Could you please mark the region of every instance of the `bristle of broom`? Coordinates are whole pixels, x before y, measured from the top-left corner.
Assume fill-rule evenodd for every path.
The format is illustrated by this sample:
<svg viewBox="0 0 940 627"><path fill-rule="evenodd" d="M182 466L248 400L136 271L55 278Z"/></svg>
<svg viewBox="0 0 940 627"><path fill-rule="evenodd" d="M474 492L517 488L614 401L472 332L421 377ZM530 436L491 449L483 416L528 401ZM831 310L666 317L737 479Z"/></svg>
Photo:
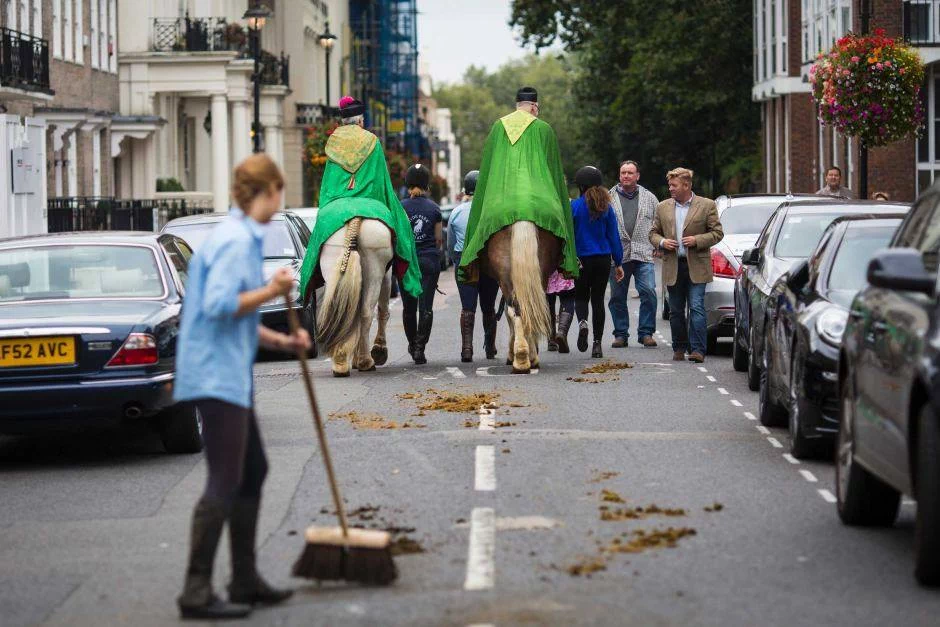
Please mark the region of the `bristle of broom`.
<svg viewBox="0 0 940 627"><path fill-rule="evenodd" d="M317 580L345 580L371 585L388 585L396 579L398 574L389 546L382 548L369 548L331 544L308 543L292 568L293 576L303 578Z"/></svg>

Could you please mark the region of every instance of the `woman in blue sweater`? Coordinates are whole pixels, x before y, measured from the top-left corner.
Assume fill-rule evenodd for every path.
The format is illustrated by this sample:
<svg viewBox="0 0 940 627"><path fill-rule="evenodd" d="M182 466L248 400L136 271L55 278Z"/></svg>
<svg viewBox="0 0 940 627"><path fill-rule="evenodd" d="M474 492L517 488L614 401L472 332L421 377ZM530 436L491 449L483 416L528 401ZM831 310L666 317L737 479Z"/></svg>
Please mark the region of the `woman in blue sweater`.
<svg viewBox="0 0 940 627"><path fill-rule="evenodd" d="M624 274L620 265L623 255L617 219L610 206L609 192L604 186L601 172L594 166L584 166L576 173L575 182L579 187L581 196L571 202L577 252L581 269L580 275L575 282L575 306L579 323L578 348L582 353L587 350L588 327L587 323L588 305L590 301L592 313L593 339L592 358L603 358L601 346L605 322L604 298L612 265L615 269L614 277L617 282L622 281Z"/></svg>

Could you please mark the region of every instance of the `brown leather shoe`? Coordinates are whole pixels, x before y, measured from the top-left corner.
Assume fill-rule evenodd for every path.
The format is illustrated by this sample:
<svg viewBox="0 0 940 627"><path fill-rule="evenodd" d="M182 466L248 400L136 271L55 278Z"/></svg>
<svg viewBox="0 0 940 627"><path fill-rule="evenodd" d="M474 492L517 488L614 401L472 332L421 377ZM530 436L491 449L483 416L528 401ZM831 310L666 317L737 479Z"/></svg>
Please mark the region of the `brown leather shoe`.
<svg viewBox="0 0 940 627"><path fill-rule="evenodd" d="M650 348L654 348L658 346L657 342L650 336L646 336L640 339L640 343L643 347Z"/></svg>
<svg viewBox="0 0 940 627"><path fill-rule="evenodd" d="M623 348L627 346L627 339L623 337L616 337L610 346L613 348Z"/></svg>
<svg viewBox="0 0 940 627"><path fill-rule="evenodd" d="M684 361L686 360L684 351L674 351L673 360L674 361Z"/></svg>
<svg viewBox="0 0 940 627"><path fill-rule="evenodd" d="M688 359L690 362L699 363L704 363L705 357L701 353L693 352L689 355Z"/></svg>

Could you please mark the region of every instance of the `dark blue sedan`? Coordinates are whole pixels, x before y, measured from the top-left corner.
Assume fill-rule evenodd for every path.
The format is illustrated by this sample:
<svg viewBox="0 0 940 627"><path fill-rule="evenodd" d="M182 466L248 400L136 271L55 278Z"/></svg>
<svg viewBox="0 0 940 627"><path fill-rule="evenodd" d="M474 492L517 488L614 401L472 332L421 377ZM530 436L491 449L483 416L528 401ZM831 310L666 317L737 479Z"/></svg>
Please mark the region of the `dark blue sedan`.
<svg viewBox="0 0 940 627"><path fill-rule="evenodd" d="M0 434L23 434L148 420L156 427L169 453L192 453L202 450L201 425L194 407L172 404L175 352L186 272L192 251L183 240L170 234L99 232L47 235L0 240Z"/></svg>

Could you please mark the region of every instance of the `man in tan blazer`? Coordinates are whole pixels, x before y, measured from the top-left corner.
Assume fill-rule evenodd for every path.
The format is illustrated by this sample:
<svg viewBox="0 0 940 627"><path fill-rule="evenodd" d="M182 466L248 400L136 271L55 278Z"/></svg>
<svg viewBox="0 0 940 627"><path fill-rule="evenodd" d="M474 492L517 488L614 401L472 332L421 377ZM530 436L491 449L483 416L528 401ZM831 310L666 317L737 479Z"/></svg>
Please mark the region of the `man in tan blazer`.
<svg viewBox="0 0 940 627"><path fill-rule="evenodd" d="M663 281L667 287L670 309L670 322L675 361L684 361L687 349L691 347L690 362L702 363L706 352L707 326L704 299L706 284L713 280L710 247L721 241L724 236L715 201L697 196L692 191L693 172L685 168L675 168L666 175L671 198L658 204L650 235L650 244L663 252ZM691 313L690 322L686 320L687 303Z"/></svg>

